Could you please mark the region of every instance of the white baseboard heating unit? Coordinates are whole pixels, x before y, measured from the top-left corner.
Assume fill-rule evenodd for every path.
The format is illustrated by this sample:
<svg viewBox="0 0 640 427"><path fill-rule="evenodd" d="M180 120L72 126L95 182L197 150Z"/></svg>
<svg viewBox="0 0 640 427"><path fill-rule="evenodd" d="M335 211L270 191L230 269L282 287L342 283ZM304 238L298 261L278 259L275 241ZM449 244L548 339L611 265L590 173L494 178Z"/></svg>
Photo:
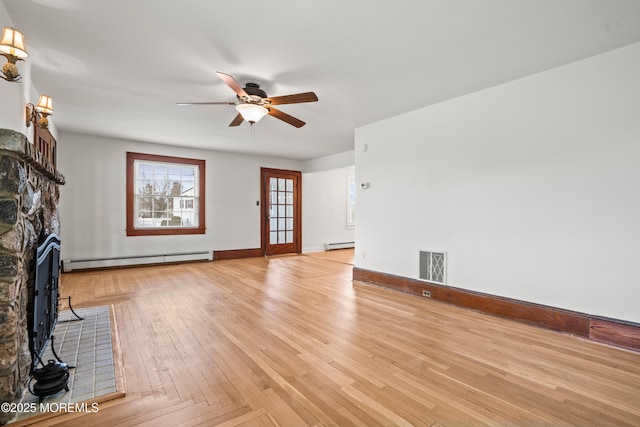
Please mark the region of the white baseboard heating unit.
<svg viewBox="0 0 640 427"><path fill-rule="evenodd" d="M343 242L341 243L325 243L325 250L327 251L337 249L355 248L355 242Z"/></svg>
<svg viewBox="0 0 640 427"><path fill-rule="evenodd" d="M204 251L202 252L176 253L170 254L130 256L102 258L62 260L63 272L69 272L74 270L100 268L130 266L152 264L174 263L179 262L205 260L213 260L213 251Z"/></svg>

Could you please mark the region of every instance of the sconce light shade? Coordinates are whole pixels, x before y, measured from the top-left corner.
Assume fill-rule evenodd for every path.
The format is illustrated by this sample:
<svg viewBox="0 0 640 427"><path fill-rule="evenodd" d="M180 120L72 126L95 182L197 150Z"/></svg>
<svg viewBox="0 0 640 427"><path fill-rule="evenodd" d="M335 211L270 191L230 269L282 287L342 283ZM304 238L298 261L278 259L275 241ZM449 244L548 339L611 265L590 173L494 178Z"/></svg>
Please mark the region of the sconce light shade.
<svg viewBox="0 0 640 427"><path fill-rule="evenodd" d="M10 82L16 82L20 80L22 76L19 73L16 63L17 61L21 61L29 55L24 46L24 38L22 32L10 27L4 27L2 38L0 41L0 54L6 57L7 61L2 68L2 73L0 77Z"/></svg>
<svg viewBox="0 0 640 427"><path fill-rule="evenodd" d="M17 58L22 59L28 57L28 53L24 45L24 38L23 34L19 31L13 28L9 27L3 27L3 33L2 38L0 41L0 52L17 57Z"/></svg>
<svg viewBox="0 0 640 427"><path fill-rule="evenodd" d="M53 114L54 111L52 103L52 98L46 95L40 95L39 101L35 107L36 111L37 111L43 114L49 115Z"/></svg>
<svg viewBox="0 0 640 427"><path fill-rule="evenodd" d="M269 110L262 106L254 104L241 104L236 106L236 110L242 115L243 119L247 121L252 124L257 122L263 117L268 114Z"/></svg>
<svg viewBox="0 0 640 427"><path fill-rule="evenodd" d="M27 127L31 126L32 122L36 122L37 126L44 129L49 127L49 123L48 116L53 114L54 111L52 102L52 98L46 95L40 95L39 101L35 106L30 103L26 105L26 125ZM37 113L41 116L39 118Z"/></svg>

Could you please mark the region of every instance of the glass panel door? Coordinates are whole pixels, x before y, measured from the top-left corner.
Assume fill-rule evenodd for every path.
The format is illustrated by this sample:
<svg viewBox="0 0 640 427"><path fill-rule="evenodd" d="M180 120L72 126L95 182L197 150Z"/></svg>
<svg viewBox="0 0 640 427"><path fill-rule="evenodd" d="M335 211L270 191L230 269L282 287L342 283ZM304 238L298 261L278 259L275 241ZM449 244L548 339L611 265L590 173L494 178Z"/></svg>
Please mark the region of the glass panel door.
<svg viewBox="0 0 640 427"><path fill-rule="evenodd" d="M281 178L269 177L270 204L269 212L269 244L293 243L293 227L294 223L293 212L294 212L293 205L294 195L293 197L294 180L290 178Z"/></svg>
<svg viewBox="0 0 640 427"><path fill-rule="evenodd" d="M300 232L299 228L300 202L300 172L284 171L269 169L263 169L263 200L268 201L263 209L263 231L263 241L266 241L265 250L265 255L300 252Z"/></svg>

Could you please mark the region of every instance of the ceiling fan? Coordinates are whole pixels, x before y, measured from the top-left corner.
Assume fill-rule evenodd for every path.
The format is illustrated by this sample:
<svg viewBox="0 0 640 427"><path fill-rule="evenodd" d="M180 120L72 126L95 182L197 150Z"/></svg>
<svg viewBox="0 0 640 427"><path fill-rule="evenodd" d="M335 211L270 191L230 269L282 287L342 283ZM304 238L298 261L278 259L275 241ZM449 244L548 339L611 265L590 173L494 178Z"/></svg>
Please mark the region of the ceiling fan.
<svg viewBox="0 0 640 427"><path fill-rule="evenodd" d="M257 83L247 83L244 88L230 75L220 72L215 72L222 80L226 84L235 92L239 102L200 102L180 103L176 104L180 106L197 105L235 105L238 113L229 125L231 127L240 125L243 121L247 121L252 125L266 115L270 115L300 129L306 123L273 107L275 105L314 102L318 101L316 94L312 92L308 92L282 96L268 97L265 91L261 89Z"/></svg>

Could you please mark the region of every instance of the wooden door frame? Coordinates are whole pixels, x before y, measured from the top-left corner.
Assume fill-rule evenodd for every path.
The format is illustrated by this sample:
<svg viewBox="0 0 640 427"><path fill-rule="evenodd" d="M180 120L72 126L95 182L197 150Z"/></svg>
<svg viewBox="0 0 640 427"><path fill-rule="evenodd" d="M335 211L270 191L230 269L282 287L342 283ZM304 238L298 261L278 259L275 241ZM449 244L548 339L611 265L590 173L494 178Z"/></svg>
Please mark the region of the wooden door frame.
<svg viewBox="0 0 640 427"><path fill-rule="evenodd" d="M263 256L266 256L266 252L268 239L268 234L269 230L267 226L267 221L269 201L267 194L268 184L266 178L267 173L279 173L297 176L297 183L294 196L297 201L294 205L294 221L296 221L297 227L294 224L294 242L296 242L295 253L302 254L302 175L300 171L270 168L261 167L260 174L261 208L260 220L261 222L260 228L261 232L261 251Z"/></svg>

